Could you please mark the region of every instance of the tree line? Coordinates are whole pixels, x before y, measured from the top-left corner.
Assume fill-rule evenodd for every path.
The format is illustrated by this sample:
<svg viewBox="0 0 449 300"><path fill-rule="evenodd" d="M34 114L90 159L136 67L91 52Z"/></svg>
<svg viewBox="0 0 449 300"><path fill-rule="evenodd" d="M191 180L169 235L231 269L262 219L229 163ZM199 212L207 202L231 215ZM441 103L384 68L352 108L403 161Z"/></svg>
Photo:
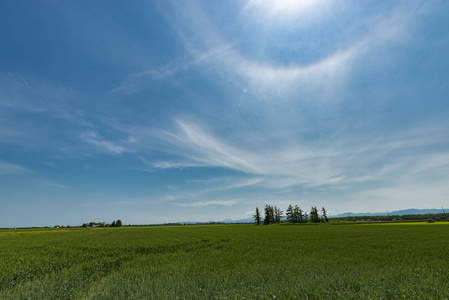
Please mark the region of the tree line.
<svg viewBox="0 0 449 300"><path fill-rule="evenodd" d="M321 217L316 206L310 209L310 213L301 209L298 205L292 206L290 204L285 212L285 219L290 223L306 223L310 221L312 223L328 222L327 213L326 209L322 206L321 213ZM253 217L257 225L263 224L264 225L268 225L274 223L281 223L284 216L283 215L284 212L276 206L266 205L264 211L264 216L262 220L261 212L257 206L255 213Z"/></svg>
<svg viewBox="0 0 449 300"><path fill-rule="evenodd" d="M116 221L114 219L111 224L103 222L96 222L84 223L83 222L82 227L122 227L122 222L120 219Z"/></svg>

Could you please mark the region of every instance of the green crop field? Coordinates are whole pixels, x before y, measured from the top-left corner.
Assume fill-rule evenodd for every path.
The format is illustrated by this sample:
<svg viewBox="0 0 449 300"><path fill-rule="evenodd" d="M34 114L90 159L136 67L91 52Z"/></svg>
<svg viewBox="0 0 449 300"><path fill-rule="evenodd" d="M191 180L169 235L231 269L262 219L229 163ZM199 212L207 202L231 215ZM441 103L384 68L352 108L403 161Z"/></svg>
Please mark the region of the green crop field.
<svg viewBox="0 0 449 300"><path fill-rule="evenodd" d="M449 222L432 224L347 225L334 226L329 224L309 225L271 225L267 226L239 225L139 227L83 229L0 230L0 299L333 299L449 299Z"/></svg>

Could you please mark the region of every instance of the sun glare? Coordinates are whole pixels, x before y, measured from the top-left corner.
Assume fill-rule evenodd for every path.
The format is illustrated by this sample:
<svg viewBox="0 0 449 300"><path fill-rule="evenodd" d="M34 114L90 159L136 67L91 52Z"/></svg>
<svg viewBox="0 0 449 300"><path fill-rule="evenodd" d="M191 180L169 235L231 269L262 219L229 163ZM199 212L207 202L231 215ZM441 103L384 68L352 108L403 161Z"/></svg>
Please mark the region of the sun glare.
<svg viewBox="0 0 449 300"><path fill-rule="evenodd" d="M308 9L316 5L319 1L315 0L304 0L300 1L296 0L274 0L271 5L272 5L273 10L277 12L288 13L292 13Z"/></svg>
<svg viewBox="0 0 449 300"><path fill-rule="evenodd" d="M300 13L305 12L323 2L322 0L273 0L269 1L265 0L253 0L248 3L247 7L256 7L265 10L268 14L275 15L282 14L280 15L292 14L296 14Z"/></svg>

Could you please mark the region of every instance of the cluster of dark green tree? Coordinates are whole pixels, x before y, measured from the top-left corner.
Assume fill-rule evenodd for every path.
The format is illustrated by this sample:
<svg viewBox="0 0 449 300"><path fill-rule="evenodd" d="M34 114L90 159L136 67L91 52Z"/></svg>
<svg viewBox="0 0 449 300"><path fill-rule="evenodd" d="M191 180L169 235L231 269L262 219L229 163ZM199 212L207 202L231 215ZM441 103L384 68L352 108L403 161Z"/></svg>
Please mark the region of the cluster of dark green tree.
<svg viewBox="0 0 449 300"><path fill-rule="evenodd" d="M264 217L262 222L262 216L257 206L256 211L253 217L257 225L259 225L263 222L264 225L275 223L280 223L284 221L291 223L305 223L309 222L309 221L313 223L328 222L328 219L326 213L327 212L324 207L322 207L321 214L321 217L316 207L312 207L309 214L305 211L301 209L298 205L293 206L291 205L288 206L285 217L283 215L283 211L276 206L266 205L264 211Z"/></svg>
<svg viewBox="0 0 449 300"><path fill-rule="evenodd" d="M263 222L264 225L267 225L273 223L280 223L281 221L283 211L281 210L276 206L274 206L266 205L265 210L265 216ZM258 221L256 217L256 221L259 225L260 223L260 212L259 214L259 219ZM256 208L256 216L258 213L258 208Z"/></svg>
<svg viewBox="0 0 449 300"><path fill-rule="evenodd" d="M122 222L120 219L116 221L115 220L111 223L110 227L120 227L122 226Z"/></svg>
<svg viewBox="0 0 449 300"><path fill-rule="evenodd" d="M115 221L115 219L111 224L103 222L96 222L84 223L83 222L82 227L121 227L122 225L122 221L120 220Z"/></svg>

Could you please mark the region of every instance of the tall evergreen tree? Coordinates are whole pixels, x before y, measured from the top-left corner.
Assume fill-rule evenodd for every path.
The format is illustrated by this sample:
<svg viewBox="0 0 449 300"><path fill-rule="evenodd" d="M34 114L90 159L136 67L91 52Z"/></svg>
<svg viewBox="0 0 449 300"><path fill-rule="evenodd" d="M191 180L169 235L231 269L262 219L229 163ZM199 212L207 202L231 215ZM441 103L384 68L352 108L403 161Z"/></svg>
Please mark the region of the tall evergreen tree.
<svg viewBox="0 0 449 300"><path fill-rule="evenodd" d="M274 210L272 206L268 205L266 205L265 208L265 212L264 225L266 225L270 224L274 222Z"/></svg>
<svg viewBox="0 0 449 300"><path fill-rule="evenodd" d="M293 223L297 223L295 222L296 220L295 221L294 211L294 207L293 209L292 205L289 205L286 211L286 217L288 221L288 222Z"/></svg>
<svg viewBox="0 0 449 300"><path fill-rule="evenodd" d="M276 223L280 223L281 221L281 219L283 211L279 209L276 205L274 208L274 222Z"/></svg>
<svg viewBox="0 0 449 300"><path fill-rule="evenodd" d="M326 216L326 211L323 205L321 212L322 216L323 216L324 222L326 222L327 224L328 220L327 215Z"/></svg>
<svg viewBox="0 0 449 300"><path fill-rule="evenodd" d="M297 205L295 205L294 209L294 213L295 223L303 223L303 212L301 208Z"/></svg>
<svg viewBox="0 0 449 300"><path fill-rule="evenodd" d="M254 220L255 218L256 225L260 225L261 221L261 218L260 213L258 207L256 207L256 211L254 215L253 216Z"/></svg>
<svg viewBox="0 0 449 300"><path fill-rule="evenodd" d="M319 223L320 221L320 220L317 208L316 207L312 207L310 213L310 218L312 223Z"/></svg>

